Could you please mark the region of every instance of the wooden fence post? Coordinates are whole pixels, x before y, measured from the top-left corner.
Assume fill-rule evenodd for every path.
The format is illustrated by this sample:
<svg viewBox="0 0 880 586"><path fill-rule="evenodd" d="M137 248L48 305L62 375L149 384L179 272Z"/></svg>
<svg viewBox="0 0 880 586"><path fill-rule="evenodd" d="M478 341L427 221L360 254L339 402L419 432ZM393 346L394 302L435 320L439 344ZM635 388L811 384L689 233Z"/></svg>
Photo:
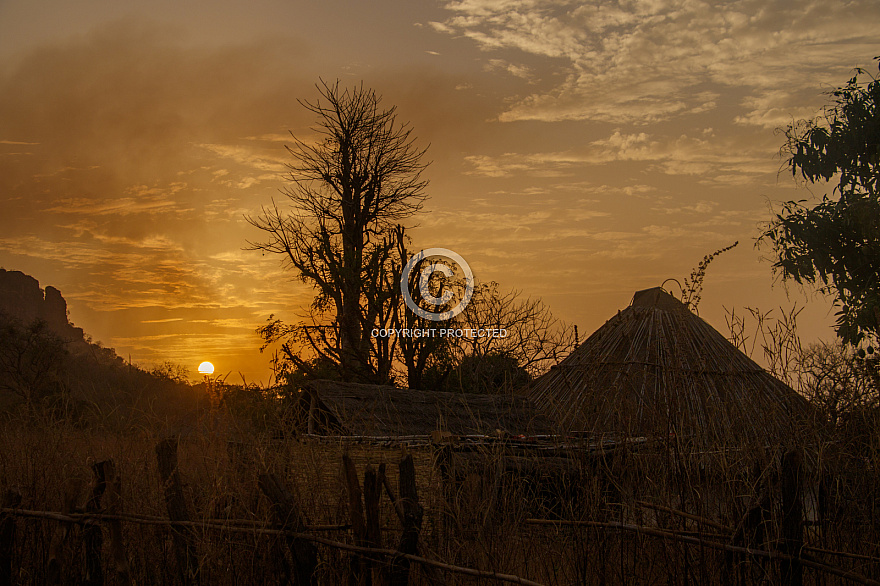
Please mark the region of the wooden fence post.
<svg viewBox="0 0 880 586"><path fill-rule="evenodd" d="M199 584L199 567L194 544L188 529L177 523L190 521L190 517L183 493L178 467L178 437L170 437L159 442L156 446L157 460L168 514L171 522L173 543L180 576L184 585Z"/></svg>
<svg viewBox="0 0 880 586"><path fill-rule="evenodd" d="M4 513L0 515L0 586L10 586L13 584L12 575L12 565L15 542L15 536L16 528L14 516ZM2 500L2 508L17 508L21 505L22 498L21 494L15 490L11 489L7 489L3 495Z"/></svg>
<svg viewBox="0 0 880 586"><path fill-rule="evenodd" d="M782 462L782 545L783 553L796 558L800 557L803 544L803 511L801 481L801 458L798 450L790 450L783 455ZM786 559L781 562L782 583L786 586L803 586L803 566L797 559Z"/></svg>
<svg viewBox="0 0 880 586"><path fill-rule="evenodd" d="M84 583L90 586L103 586L104 581L103 570L101 562L102 554L103 538L101 525L94 521L86 525L83 531L83 538L86 561L86 573L84 579ZM101 499L106 489L106 480L104 472L103 462L96 462L91 465L94 477L91 494L85 505L85 513L95 514L101 511Z"/></svg>
<svg viewBox="0 0 880 586"><path fill-rule="evenodd" d="M290 529L299 533L306 531L303 516L293 496L286 489L280 480L272 474L260 474L259 479L259 487L272 504L271 508L275 527L281 529ZM288 537L289 548L293 554L295 582L296 586L307 586L315 583L315 570L317 566L317 550L314 544L304 539L295 537Z"/></svg>
<svg viewBox="0 0 880 586"><path fill-rule="evenodd" d="M370 547L382 548L381 535L379 504L381 492L381 479L374 468L368 464L365 470L364 477L364 494L366 537Z"/></svg>
<svg viewBox="0 0 880 586"><path fill-rule="evenodd" d="M348 496L351 523L356 545L361 546L366 544L367 538L361 490L355 465L347 453L342 455L343 477ZM369 582L365 561L362 557L358 556L352 559L350 584L354 585Z"/></svg>
<svg viewBox="0 0 880 586"><path fill-rule="evenodd" d="M117 581L124 586L130 586L132 583L129 566L125 550L122 529L122 522L118 519L110 519L106 521L108 526L111 540L111 553L114 563ZM121 486L121 479L111 459L98 463L103 475L105 483L105 512L111 515L119 515L123 514Z"/></svg>
<svg viewBox="0 0 880 586"><path fill-rule="evenodd" d="M64 555L64 547L72 527L72 523L60 522L53 534L49 549L49 556L47 566L47 584L59 584L63 581ZM72 478L67 480L61 514L68 515L76 510L76 503L82 484L80 479Z"/></svg>
<svg viewBox="0 0 880 586"><path fill-rule="evenodd" d="M365 542L368 547L378 548L382 547L381 537L380 514L381 479L374 468L368 464L365 469L363 490L365 515ZM375 566L371 561L367 561L367 571L372 573L373 582L378 583L383 579L376 573Z"/></svg>
<svg viewBox="0 0 880 586"><path fill-rule="evenodd" d="M418 541L423 515L423 510L419 502L416 483L414 462L411 455L407 454L401 461L399 465L399 488L400 494L399 505L402 512L403 532L397 549L400 553L405 554L416 555L418 548ZM406 558L398 558L393 561L390 578L390 586L408 586L410 563Z"/></svg>
<svg viewBox="0 0 880 586"><path fill-rule="evenodd" d="M746 548L751 547L762 549L765 542L765 527L772 501L769 495L769 487L760 491L762 491L747 511L732 535L730 545ZM726 584L734 584L736 580L741 584L745 584L746 574L753 573L752 579L758 582L765 571L761 568L754 568L737 561L749 562L749 558L741 554L725 551L725 571L724 580Z"/></svg>

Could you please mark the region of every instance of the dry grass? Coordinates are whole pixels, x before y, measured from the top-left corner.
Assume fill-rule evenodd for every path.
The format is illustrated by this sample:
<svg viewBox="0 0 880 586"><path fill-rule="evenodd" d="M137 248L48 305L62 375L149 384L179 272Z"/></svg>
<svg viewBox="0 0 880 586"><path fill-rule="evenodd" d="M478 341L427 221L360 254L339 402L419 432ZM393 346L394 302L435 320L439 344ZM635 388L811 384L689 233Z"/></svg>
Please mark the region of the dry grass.
<svg viewBox="0 0 880 586"><path fill-rule="evenodd" d="M443 482L431 448L413 449L418 485L425 512L419 555L453 564L518 575L545 584L601 584L780 583L780 565L754 556L737 555L610 526L617 523L771 551L778 549L781 532L780 455L791 446L751 444L734 449L709 450L680 436L622 445L605 454L580 448L551 458L493 443L471 453L455 452L451 481ZM60 511L71 479L82 481L78 502L83 504L91 479L90 462L111 458L122 476L125 512L166 517L154 450L157 441L172 433L180 433L179 466L192 519L246 519L262 522L270 518L268 504L257 488L257 475L268 470L283 479L302 507L308 524L348 524L348 500L340 478L341 454L349 452L362 476L365 465L386 463L395 491L401 448L288 438L278 439L227 414L205 412L185 428L156 423L117 433L101 427L77 427L64 422L6 421L0 428L0 489L15 488L23 495L22 509ZM880 573L880 502L876 499L880 453L869 443L824 440L819 432L802 438L804 502L808 521L824 515L823 524L806 526L805 545L875 558L855 559L812 551L813 558L878 580ZM198 529L195 537L204 584L282 584L284 551L277 536ZM176 569L168 527L124 523L128 558L137 584L175 583ZM13 567L20 584L42 584L55 522L19 518ZM350 554L319 545L318 579L321 584L341 584L349 581ZM462 584L491 583L438 570L413 569L412 584ZM82 578L81 530L76 529L67 544L66 582L75 583ZM386 496L382 498L383 547L396 548L401 528ZM834 584L841 580L807 568L806 584ZM767 505L755 524L742 523L763 496ZM350 531L321 535L351 543ZM529 519L551 519L569 524L533 524ZM733 532L742 527L742 540L734 539ZM667 510L686 511L691 519ZM708 519L713 524L696 522L693 517Z"/></svg>
<svg viewBox="0 0 880 586"><path fill-rule="evenodd" d="M783 454L796 450L803 460L798 480L805 517L802 554L811 567L805 569L804 584L843 584L842 572L880 581L880 425L877 372L837 351L813 352L811 363L797 341L794 311L774 321L753 310L754 328L731 313L732 337L737 347L762 355L772 372L802 394L773 379L699 319L660 297L651 307L638 303L612 320L537 384L537 398L564 415L569 429L614 432L614 437L569 438L549 456L507 440L485 441L475 449L411 447L424 514L418 554L447 563L520 576L544 584L781 584L783 564L765 556L783 552ZM362 477L365 466L385 463L395 492L402 448L294 437L284 425L286 414L260 389L240 388L209 408L196 389L83 363L77 400L67 395L40 413L0 418L0 492L19 491L23 510L63 511L66 492L78 481L77 504L84 503L92 480L91 463L112 458L121 477L125 513L167 518L154 447L164 437L179 436L179 471L192 520L242 520L258 527L270 520L270 509L257 484L260 473L272 472L293 492L308 525L349 524L348 496L340 479L341 459L348 452ZM203 584L284 584L286 545L277 535L202 527L193 531ZM136 584L170 584L178 580L169 526L123 523L126 552ZM12 566L16 584L43 584L57 521L19 517ZM320 544L317 577L320 584L345 584L351 577L351 554ZM66 543L65 584L83 581L82 526L75 526ZM492 581L414 565L411 584L478 584ZM384 404L396 405L395 418L423 429L434 424L412 396L404 403L392 393ZM388 497L381 499L382 547L395 549L402 530ZM793 427L789 416L806 403L809 416ZM362 394L337 396L337 406L356 404ZM352 544L350 530L320 534ZM577 425L584 413L591 416L590 425Z"/></svg>

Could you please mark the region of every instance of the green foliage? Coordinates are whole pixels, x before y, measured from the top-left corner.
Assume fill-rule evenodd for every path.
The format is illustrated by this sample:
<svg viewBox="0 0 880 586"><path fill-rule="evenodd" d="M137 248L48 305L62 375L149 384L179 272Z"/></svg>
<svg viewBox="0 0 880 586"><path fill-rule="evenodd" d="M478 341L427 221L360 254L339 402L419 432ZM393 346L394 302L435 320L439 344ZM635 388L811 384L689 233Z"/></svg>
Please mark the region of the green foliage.
<svg viewBox="0 0 880 586"><path fill-rule="evenodd" d="M831 194L826 194L816 206L809 207L802 201L788 201L769 224L759 241L771 243L775 258L773 271L799 284L817 285L823 293L833 296L837 307L837 334L845 342L856 345L867 335L876 339L880 330L880 195L877 191L877 182L880 171L880 81L858 68L856 74L842 87L831 92L832 102L817 119L796 121L784 130L786 143L782 150L788 157L786 162L793 175L811 183L837 181ZM870 81L860 81L866 75Z"/></svg>

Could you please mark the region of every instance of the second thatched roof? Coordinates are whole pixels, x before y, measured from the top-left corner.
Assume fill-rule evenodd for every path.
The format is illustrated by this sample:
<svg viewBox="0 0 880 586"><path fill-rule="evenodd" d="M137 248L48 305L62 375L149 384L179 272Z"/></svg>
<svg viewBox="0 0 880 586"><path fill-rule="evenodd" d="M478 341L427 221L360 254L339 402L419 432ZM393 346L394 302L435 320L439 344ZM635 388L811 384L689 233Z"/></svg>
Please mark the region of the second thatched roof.
<svg viewBox="0 0 880 586"><path fill-rule="evenodd" d="M308 413L309 432L322 435L397 436L427 436L436 430L447 431L455 435L493 435L499 432L512 435L541 435L552 433L550 420L525 397L427 391L394 388L387 386L319 380L304 384L299 401Z"/></svg>
<svg viewBox="0 0 880 586"><path fill-rule="evenodd" d="M794 390L772 376L735 347L718 332L660 287L637 292L630 306L609 320L563 361L533 383L526 391L535 404L558 422L563 431L610 435L663 437L672 434L689 438L699 445L725 445L786 441L792 437L799 420L808 415L808 404Z"/></svg>

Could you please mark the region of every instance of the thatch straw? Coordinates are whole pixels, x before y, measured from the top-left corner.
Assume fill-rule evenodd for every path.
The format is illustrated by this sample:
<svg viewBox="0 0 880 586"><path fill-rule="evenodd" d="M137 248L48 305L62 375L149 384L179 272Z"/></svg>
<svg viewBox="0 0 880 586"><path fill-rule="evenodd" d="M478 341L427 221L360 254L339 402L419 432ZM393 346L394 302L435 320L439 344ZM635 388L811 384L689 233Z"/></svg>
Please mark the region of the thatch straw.
<svg viewBox="0 0 880 586"><path fill-rule="evenodd" d="M685 437L700 445L741 445L746 442L773 443L790 437L796 417L807 413L807 402L788 386L773 377L677 300L660 288L637 291L630 306L608 321L569 356L524 391L536 405L558 421L564 431L661 437Z"/></svg>
<svg viewBox="0 0 880 586"><path fill-rule="evenodd" d="M309 408L315 398L316 417L320 423L315 433L338 433L354 435L408 436L427 435L436 430L442 430L457 435L495 434L501 432L512 435L546 434L552 432L550 420L540 412L525 397L425 391L395 388L384 386L319 380L310 382L303 386L301 404Z"/></svg>

